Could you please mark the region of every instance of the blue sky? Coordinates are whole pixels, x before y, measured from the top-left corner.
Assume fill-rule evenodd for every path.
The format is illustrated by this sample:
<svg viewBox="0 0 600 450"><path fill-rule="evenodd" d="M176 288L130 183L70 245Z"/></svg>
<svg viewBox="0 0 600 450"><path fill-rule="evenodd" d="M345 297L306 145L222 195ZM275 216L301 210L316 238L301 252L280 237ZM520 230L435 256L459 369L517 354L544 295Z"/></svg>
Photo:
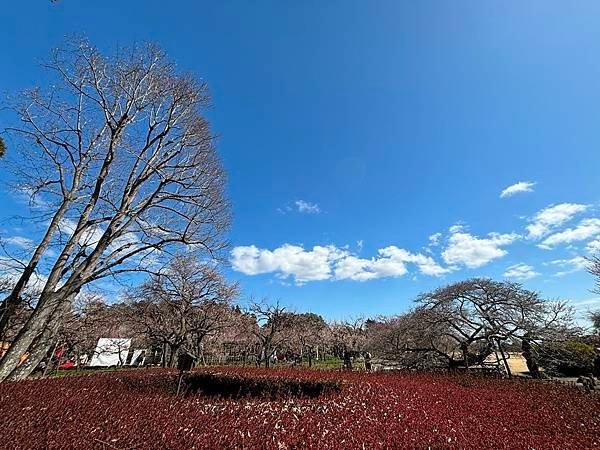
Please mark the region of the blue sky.
<svg viewBox="0 0 600 450"><path fill-rule="evenodd" d="M158 41L181 68L209 82L214 104L209 114L229 176L229 194L233 207L231 279L239 280L246 295L275 297L299 310L313 310L330 318L397 313L409 308L416 294L470 276L517 279L548 297L572 299L582 309L599 305L591 276L584 271L581 259L600 244L600 150L600 6L597 2L393 1L253 1L156 1L50 2L26 0L3 5L0 38L3 44L0 90L10 92L37 84L43 76L36 64L69 33L84 33L103 50L146 40ZM0 236L18 245L18 237L36 238L34 232L7 219L24 209L18 198L0 192ZM503 190L520 182L513 195L500 196Z"/></svg>

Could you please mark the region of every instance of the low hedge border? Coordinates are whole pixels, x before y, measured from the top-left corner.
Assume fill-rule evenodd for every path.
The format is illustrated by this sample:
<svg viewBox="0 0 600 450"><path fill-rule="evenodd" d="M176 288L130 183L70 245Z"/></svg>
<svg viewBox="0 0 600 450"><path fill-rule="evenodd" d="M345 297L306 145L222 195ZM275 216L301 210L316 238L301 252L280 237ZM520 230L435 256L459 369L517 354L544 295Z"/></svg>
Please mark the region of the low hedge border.
<svg viewBox="0 0 600 450"><path fill-rule="evenodd" d="M184 375L182 382L182 391L185 396L198 395L217 396L227 398L257 397L271 399L286 397L305 397L314 398L324 394L340 392L342 387L342 380L316 380L275 377L260 377L235 374L200 372L192 372Z"/></svg>

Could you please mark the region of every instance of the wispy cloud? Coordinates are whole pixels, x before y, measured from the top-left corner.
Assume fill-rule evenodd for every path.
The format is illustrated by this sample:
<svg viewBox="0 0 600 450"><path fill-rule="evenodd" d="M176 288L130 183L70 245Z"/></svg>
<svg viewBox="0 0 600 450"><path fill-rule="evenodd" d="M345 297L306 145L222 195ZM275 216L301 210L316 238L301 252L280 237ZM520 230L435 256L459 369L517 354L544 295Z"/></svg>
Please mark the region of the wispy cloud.
<svg viewBox="0 0 600 450"><path fill-rule="evenodd" d="M577 256L572 258L566 259L559 259L550 261L543 264L549 266L553 266L563 269L553 275L557 277L562 277L575 272L581 271L586 269L589 263L583 256Z"/></svg>
<svg viewBox="0 0 600 450"><path fill-rule="evenodd" d="M32 248L34 244L33 240L22 236L11 236L13 237L0 238L0 242L17 247L28 250Z"/></svg>
<svg viewBox="0 0 600 450"><path fill-rule="evenodd" d="M518 193L529 192L533 192L533 186L537 183L526 181L521 181L516 183L505 188L500 194L500 198L505 198L510 197Z"/></svg>
<svg viewBox="0 0 600 450"><path fill-rule="evenodd" d="M596 298L592 298L581 300L572 301L571 303L574 307L578 309L593 306L599 305L600 307L600 297L594 297Z"/></svg>
<svg viewBox="0 0 600 450"><path fill-rule="evenodd" d="M581 221L577 226L552 234L542 241L539 245L540 248L549 249L561 244L567 244L572 242L585 240L600 234L600 219L596 218L589 218Z"/></svg>
<svg viewBox="0 0 600 450"><path fill-rule="evenodd" d="M570 304L575 310L576 314L576 320L580 325L585 326L589 325L589 312L595 310L600 307L600 297L595 297L584 299L571 301Z"/></svg>
<svg viewBox="0 0 600 450"><path fill-rule="evenodd" d="M586 247L586 250L590 253L594 254L595 253L600 253L600 238L598 238L594 240L589 242Z"/></svg>
<svg viewBox="0 0 600 450"><path fill-rule="evenodd" d="M515 265L509 266L504 273L504 277L519 280L525 280L533 278L541 274L535 271L533 267L524 263L520 263Z"/></svg>
<svg viewBox="0 0 600 450"><path fill-rule="evenodd" d="M298 212L302 213L313 214L318 214L322 211L321 210L318 204L309 202L304 200L296 200L295 202Z"/></svg>
<svg viewBox="0 0 600 450"><path fill-rule="evenodd" d="M539 239L550 233L551 231L573 219L576 215L585 211L589 208L589 205L570 203L562 203L547 207L535 214L526 228L528 233L527 236L530 239Z"/></svg>
<svg viewBox="0 0 600 450"><path fill-rule="evenodd" d="M320 214L322 211L319 205L305 200L299 199L301 200L297 200L292 204L286 204L285 206L277 208L277 212L284 215L295 212L303 214Z"/></svg>
<svg viewBox="0 0 600 450"><path fill-rule="evenodd" d="M429 246L433 247L438 246L442 237L442 233L438 232L433 234L428 237L429 242Z"/></svg>

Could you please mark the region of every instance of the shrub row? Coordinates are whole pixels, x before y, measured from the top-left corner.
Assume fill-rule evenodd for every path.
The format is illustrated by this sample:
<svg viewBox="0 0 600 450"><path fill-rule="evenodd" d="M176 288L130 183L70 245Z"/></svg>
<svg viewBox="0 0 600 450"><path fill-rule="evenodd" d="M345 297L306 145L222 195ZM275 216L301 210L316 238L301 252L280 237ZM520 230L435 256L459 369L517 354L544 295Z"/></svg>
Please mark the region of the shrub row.
<svg viewBox="0 0 600 450"><path fill-rule="evenodd" d="M314 398L323 394L341 391L341 380L327 380L278 377L260 377L224 372L215 373L205 372L191 372L184 377L183 392L187 395L198 394L232 398L255 397L273 399L289 397L307 397Z"/></svg>

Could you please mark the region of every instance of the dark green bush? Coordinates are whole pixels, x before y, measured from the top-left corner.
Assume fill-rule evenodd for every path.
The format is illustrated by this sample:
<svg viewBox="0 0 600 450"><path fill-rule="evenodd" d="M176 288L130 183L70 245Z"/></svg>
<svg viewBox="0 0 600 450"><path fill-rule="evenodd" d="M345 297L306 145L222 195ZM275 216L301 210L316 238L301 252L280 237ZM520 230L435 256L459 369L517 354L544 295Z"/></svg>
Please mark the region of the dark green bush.
<svg viewBox="0 0 600 450"><path fill-rule="evenodd" d="M579 376L593 372L594 361L596 354L593 346L577 341L568 341L563 343L553 343L542 346L539 353L540 359L540 364L546 372L552 375Z"/></svg>
<svg viewBox="0 0 600 450"><path fill-rule="evenodd" d="M329 392L339 392L341 388L341 380L322 380L267 377L253 377L235 374L195 372L186 375L183 384L183 392L187 395L199 394L229 398L257 397L273 399L285 397L309 397L313 398Z"/></svg>

